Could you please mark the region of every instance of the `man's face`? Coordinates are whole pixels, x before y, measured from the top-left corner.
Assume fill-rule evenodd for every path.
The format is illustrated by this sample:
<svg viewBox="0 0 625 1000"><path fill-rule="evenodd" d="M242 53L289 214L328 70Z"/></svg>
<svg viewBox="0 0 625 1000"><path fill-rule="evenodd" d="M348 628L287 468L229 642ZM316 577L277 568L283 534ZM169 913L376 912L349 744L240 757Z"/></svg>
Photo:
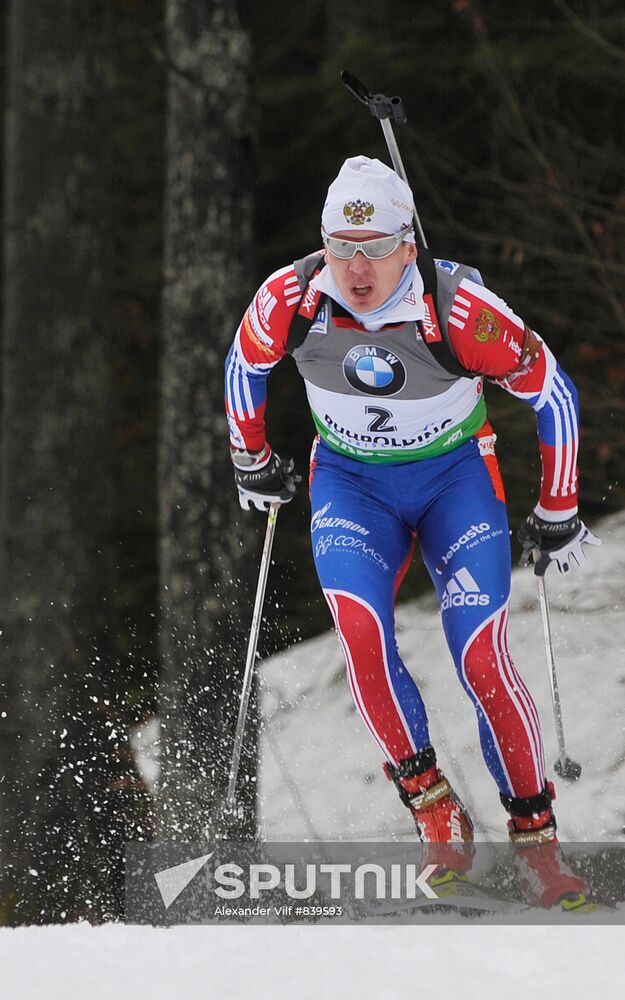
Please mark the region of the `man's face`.
<svg viewBox="0 0 625 1000"><path fill-rule="evenodd" d="M353 258L346 260L335 257L329 250L325 250L325 258L337 286L346 303L359 312L367 312L375 310L390 296L396 287L406 264L410 261L416 259L416 248L414 243L402 242L390 256L377 260L369 260L361 251L357 251ZM332 236L355 242L364 242L391 234L370 230L365 230L355 235L353 230L333 232Z"/></svg>

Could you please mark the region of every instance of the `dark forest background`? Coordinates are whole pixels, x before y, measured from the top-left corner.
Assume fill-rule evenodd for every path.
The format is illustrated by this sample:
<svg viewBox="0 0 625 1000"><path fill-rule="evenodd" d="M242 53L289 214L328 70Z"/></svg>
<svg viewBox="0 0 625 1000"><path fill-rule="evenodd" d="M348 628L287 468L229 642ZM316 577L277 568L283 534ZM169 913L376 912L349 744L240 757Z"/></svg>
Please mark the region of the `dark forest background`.
<svg viewBox="0 0 625 1000"><path fill-rule="evenodd" d="M619 0L531 0L518 5L460 0L416 4L410 0L311 0L300 8L281 0L38 0L9 0L0 13L2 125L2 422L0 428L0 850L0 923L120 916L123 843L129 839L204 833L225 787L264 519L240 512L230 473L222 398L222 364L240 315L264 276L319 246L319 217L325 191L345 157L361 152L388 160L380 127L340 84L339 71L346 67L375 91L402 95L410 123L397 134L427 239L436 255L479 266L487 284L543 335L579 387L582 411L581 510L588 522L624 507L623 452L625 441L625 15ZM279 519L260 654L265 655L331 627L309 555L307 493L303 488ZM494 388L487 395L514 528L536 502L540 473L534 418L529 409ZM294 369L287 360L271 376L268 425L271 444L305 472L313 429ZM153 712L163 720L164 772L156 806L134 766L127 733ZM417 562L403 585L401 600L420 594L429 583ZM253 700L245 776L253 776L257 717ZM241 794L248 807L242 833L253 832L253 784L248 780Z"/></svg>

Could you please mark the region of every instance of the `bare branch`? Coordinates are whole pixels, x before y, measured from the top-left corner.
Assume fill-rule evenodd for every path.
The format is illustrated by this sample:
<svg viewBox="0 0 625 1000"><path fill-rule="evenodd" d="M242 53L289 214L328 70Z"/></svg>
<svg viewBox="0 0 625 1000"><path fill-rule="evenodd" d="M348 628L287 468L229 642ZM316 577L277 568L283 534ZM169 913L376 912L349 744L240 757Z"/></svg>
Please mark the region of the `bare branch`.
<svg viewBox="0 0 625 1000"><path fill-rule="evenodd" d="M621 61L625 62L625 50L614 45L610 42L586 21L581 18L562 0L552 0L555 6L572 26L581 34L603 51Z"/></svg>

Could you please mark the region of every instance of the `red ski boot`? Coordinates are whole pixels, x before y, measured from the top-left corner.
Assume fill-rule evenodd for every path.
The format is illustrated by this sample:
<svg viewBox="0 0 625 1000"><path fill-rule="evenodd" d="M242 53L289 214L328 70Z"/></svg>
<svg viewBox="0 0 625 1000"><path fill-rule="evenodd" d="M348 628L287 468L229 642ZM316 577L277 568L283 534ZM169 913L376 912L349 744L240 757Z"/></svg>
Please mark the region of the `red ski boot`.
<svg viewBox="0 0 625 1000"><path fill-rule="evenodd" d="M545 784L543 792L529 798L512 798L501 795L501 801L511 816L508 826L510 840L515 848L515 866L520 887L530 904L544 908L549 908L559 904L564 911L571 911L589 906L587 896L589 888L584 879L574 873L567 865L556 835L556 821L550 804L555 797L553 784Z"/></svg>
<svg viewBox="0 0 625 1000"><path fill-rule="evenodd" d="M462 804L453 791L447 779L437 767L435 753L432 747L427 747L413 757L402 760L397 767L386 762L384 769L387 777L395 783L402 801L412 811L420 841L436 846L428 853L427 862L436 864L445 870L464 873L471 867L474 852L473 843L473 825Z"/></svg>

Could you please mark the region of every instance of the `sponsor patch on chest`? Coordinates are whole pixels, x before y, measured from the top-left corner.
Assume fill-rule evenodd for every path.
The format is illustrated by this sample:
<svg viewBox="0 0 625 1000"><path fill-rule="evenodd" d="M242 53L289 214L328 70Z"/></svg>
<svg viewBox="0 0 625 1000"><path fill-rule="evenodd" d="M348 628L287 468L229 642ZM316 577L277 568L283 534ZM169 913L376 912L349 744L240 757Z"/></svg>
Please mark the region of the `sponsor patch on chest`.
<svg viewBox="0 0 625 1000"><path fill-rule="evenodd" d="M403 363L395 354L379 346L363 344L352 348L345 357L342 364L344 376L349 384L358 391L369 395L390 396L400 391L406 383L406 370Z"/></svg>

